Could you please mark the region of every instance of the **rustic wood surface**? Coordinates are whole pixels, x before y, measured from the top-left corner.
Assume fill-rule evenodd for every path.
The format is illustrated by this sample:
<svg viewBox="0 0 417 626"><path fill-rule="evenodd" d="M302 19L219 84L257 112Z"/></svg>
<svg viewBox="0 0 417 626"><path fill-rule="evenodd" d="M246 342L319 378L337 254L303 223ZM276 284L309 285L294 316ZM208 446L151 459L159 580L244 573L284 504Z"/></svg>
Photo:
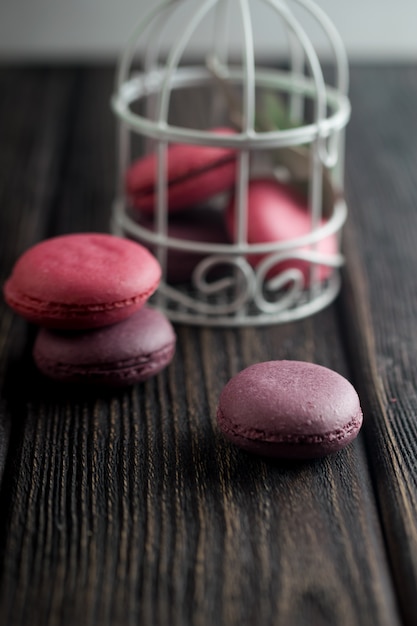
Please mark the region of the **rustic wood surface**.
<svg viewBox="0 0 417 626"><path fill-rule="evenodd" d="M340 298L324 311L304 321L260 329L214 329L177 326L178 346L174 362L154 379L124 391L88 392L62 387L40 378L30 361L34 330L0 302L0 624L7 626L224 626L389 626L417 624L417 279L417 67L357 67L351 68L353 117L348 129L346 190L350 213L345 235L346 266ZM114 187L115 125L109 109L113 67L0 68L0 279L2 284L19 254L41 238L62 233L89 230L108 231ZM305 359L326 365L348 377L357 386L364 412L364 426L357 440L338 454L313 462L292 464L266 461L230 447L216 430L216 403L223 385L235 373L252 362L277 358Z"/></svg>

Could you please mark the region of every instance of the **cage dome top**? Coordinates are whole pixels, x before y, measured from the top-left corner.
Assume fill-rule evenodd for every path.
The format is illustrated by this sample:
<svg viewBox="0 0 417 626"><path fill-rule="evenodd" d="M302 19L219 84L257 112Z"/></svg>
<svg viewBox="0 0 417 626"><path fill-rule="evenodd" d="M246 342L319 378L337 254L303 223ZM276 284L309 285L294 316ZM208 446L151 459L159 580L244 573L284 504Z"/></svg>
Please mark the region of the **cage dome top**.
<svg viewBox="0 0 417 626"><path fill-rule="evenodd" d="M322 157L325 164L335 160L334 154L325 154L324 139L345 125L350 113L349 103L346 95L348 88L348 64L344 45L335 27L324 11L311 0L170 0L154 7L135 27L122 54L117 73L116 88L112 103L115 113L129 126L152 138L171 141L204 142L210 145L236 145L254 148L261 132L263 146L296 145L313 139L317 132L323 138ZM212 81L219 83L228 106L240 110L240 133L226 139L200 129L181 127L169 122L169 110L173 91ZM256 93L258 88L262 88L292 93L294 101L300 93L314 102L314 114L311 125L300 132L294 123L287 129L256 128L257 100ZM260 66L256 52L263 38L262 27L256 18L261 9L269 11L268 19L269 29L277 33L276 40L268 50L268 59L275 63L275 68ZM334 70L333 85L326 84L319 55L309 33L315 27L315 38L320 34L327 47ZM148 109L144 115L133 109L132 103L147 98L157 93L158 99L151 116ZM133 67L138 51L143 57L143 72L138 74ZM279 71L276 60L287 58L287 68ZM239 86L239 103L231 92L230 85ZM297 107L293 102L292 111L293 121L297 121ZM196 64L195 58L202 55L204 59L203 64ZM172 42L173 32L181 34ZM197 53L193 43L198 38ZM190 58L195 62L185 67Z"/></svg>

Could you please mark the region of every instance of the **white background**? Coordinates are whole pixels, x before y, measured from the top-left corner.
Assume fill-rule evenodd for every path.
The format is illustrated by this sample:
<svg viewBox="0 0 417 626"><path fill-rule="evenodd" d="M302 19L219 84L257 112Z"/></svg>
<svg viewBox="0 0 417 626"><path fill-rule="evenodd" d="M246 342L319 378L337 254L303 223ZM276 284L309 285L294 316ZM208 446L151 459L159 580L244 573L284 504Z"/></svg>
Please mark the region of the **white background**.
<svg viewBox="0 0 417 626"><path fill-rule="evenodd" d="M24 59L39 60L111 59L120 52L134 24L157 4L157 0L0 0L0 61L11 62ZM318 0L317 4L323 8L335 24L345 43L351 60L376 61L417 61L417 0ZM260 0L251 0L255 19L262 33L261 42L262 51L268 53L276 50L279 45L280 34L274 27L269 14L263 13ZM183 24L177 24L173 30L174 39L183 28ZM202 37L193 44L196 49L207 44ZM235 41L232 32L231 43Z"/></svg>

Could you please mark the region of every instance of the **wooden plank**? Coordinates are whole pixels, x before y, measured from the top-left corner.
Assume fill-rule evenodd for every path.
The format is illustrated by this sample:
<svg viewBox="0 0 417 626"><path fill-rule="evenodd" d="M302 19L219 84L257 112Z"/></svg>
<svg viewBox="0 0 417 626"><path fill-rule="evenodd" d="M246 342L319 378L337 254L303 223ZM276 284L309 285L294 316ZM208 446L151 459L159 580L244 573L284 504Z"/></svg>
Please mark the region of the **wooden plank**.
<svg viewBox="0 0 417 626"><path fill-rule="evenodd" d="M350 252L343 301L345 323L357 383L366 402L367 418L364 431L383 527L405 624L417 624L417 604L415 598L417 583L417 494L415 474L417 449L417 361L417 297L415 270L417 263L417 224L416 209L417 187L416 169L417 163L417 70L415 66L401 68L366 68L353 72L353 116L349 135L348 185L351 216L348 232Z"/></svg>
<svg viewBox="0 0 417 626"><path fill-rule="evenodd" d="M216 428L215 415L218 396L228 378L252 362L277 358L305 359L321 363L352 377L362 370L355 359L347 363L339 313L350 308L343 300L343 307L333 306L310 319L285 326L238 330L206 329L178 326L178 352L170 367L154 379L126 391L90 393L53 384L37 376L30 359L31 331L24 336L19 362L26 384L7 407L9 419L19 423L14 428L0 499L3 520L0 542L2 556L0 622L23 625L36 623L52 625L143 625L280 624L382 625L396 626L401 620L376 502L363 437L335 456L309 463L291 464L268 462L235 449L224 441ZM114 151L114 125L108 111L112 71L83 69L75 72L76 98L72 98L65 145L65 161L61 161L59 183L54 194L54 211L38 208L44 234L94 229L107 230L113 191ZM12 228L13 238L26 222L38 224L37 217L27 218L18 204ZM369 387L362 387L367 414L371 411ZM18 324L10 329L10 345L16 345ZM10 245L10 258L20 251L20 245ZM45 185L49 169L42 173L41 185ZM31 131L22 129L22 141Z"/></svg>
<svg viewBox="0 0 417 626"><path fill-rule="evenodd" d="M110 98L112 94L114 79L113 72L103 68L91 71L82 66L78 69L74 93L74 106L71 121L71 132L68 137L65 170L61 180L50 232L57 235L76 231L93 231L108 232L110 227L110 218L116 178L116 136L113 117L110 107Z"/></svg>
<svg viewBox="0 0 417 626"><path fill-rule="evenodd" d="M45 71L21 68L9 69L3 67L0 71L0 118L1 122L0 183L1 226L0 231L0 285L4 283L17 256L32 244L45 236L46 227L60 181L60 169L65 150L71 106L71 95L73 84L73 72L66 70ZM0 420L0 481L3 472L11 426L9 421L8 392L16 385L20 359L25 341L27 328L14 316L0 299Z"/></svg>
<svg viewBox="0 0 417 626"><path fill-rule="evenodd" d="M26 625L37 615L41 623L56 624L136 624L250 624L261 615L263 624L309 623L367 624L374 619L386 626L399 623L361 441L335 457L295 466L266 462L234 449L224 442L215 427L214 416L218 393L230 374L257 359L298 353L343 368L337 344L326 354L313 339L325 324L330 333L336 321L330 311L293 334L290 329L226 331L179 329L178 357L171 367L156 379L125 393L88 397L51 386L35 377L21 401L26 407L21 446L12 482L4 566L7 597L12 599L6 618ZM303 346L306 338L310 340L310 354L306 355Z"/></svg>

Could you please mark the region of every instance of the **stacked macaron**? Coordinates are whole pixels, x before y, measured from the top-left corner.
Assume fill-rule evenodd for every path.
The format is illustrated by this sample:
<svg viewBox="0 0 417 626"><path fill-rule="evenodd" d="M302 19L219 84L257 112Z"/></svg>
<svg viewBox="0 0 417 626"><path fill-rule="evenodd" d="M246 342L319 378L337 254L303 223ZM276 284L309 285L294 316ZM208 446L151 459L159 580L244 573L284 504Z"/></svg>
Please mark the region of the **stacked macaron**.
<svg viewBox="0 0 417 626"><path fill-rule="evenodd" d="M67 382L102 384L116 386L133 384L146 379L163 369L172 359L175 349L175 333L170 323L162 313L147 306L146 302L158 286L161 275L160 264L147 249L135 242L106 234L94 233L80 233L60 236L43 241L29 249L18 259L4 287L5 300L16 313L40 327L34 346L34 360L40 371L51 378Z"/></svg>
<svg viewBox="0 0 417 626"><path fill-rule="evenodd" d="M168 217L168 235L184 240L211 243L232 243L235 238L237 215L236 201L234 192L237 174L237 151L230 148L185 144L171 144L167 149L166 170L166 193ZM291 184L280 182L275 178L252 178L248 184L247 205L247 236L249 244L279 243L306 236L311 230L311 220L306 197L295 189ZM156 187L158 162L156 153L150 153L131 164L126 174L126 195L129 201L131 215L143 226L152 231L157 200ZM196 265L206 255L176 250L168 250L167 276L168 282L185 282L189 280ZM305 249L293 250L294 257L273 266L267 274L270 278L290 266L299 269L307 286L310 279L309 262L305 260ZM333 234L318 242L314 251L331 256L337 251L338 241ZM329 265L318 265L317 277L324 281L330 273ZM251 255L247 260L255 268L262 260L262 255ZM216 128L213 133L229 135L235 132L228 128ZM325 225L325 219L321 219L320 226ZM217 203L219 196L224 202Z"/></svg>
<svg viewBox="0 0 417 626"><path fill-rule="evenodd" d="M229 148L215 147L187 144L171 144L167 150L166 169L166 187L168 218L168 236L186 241L222 244L231 243L222 214L214 200L222 195L230 193L235 184L237 168L236 161L236 151ZM132 217L141 225L150 230L154 230L154 215L156 208L157 154L152 152L133 162L127 171L125 180L126 194L130 204ZM181 283L189 280L195 267L206 255L187 250L169 249L167 261L167 280L172 283ZM218 134L229 135L236 132L229 128L217 128L212 130Z"/></svg>

